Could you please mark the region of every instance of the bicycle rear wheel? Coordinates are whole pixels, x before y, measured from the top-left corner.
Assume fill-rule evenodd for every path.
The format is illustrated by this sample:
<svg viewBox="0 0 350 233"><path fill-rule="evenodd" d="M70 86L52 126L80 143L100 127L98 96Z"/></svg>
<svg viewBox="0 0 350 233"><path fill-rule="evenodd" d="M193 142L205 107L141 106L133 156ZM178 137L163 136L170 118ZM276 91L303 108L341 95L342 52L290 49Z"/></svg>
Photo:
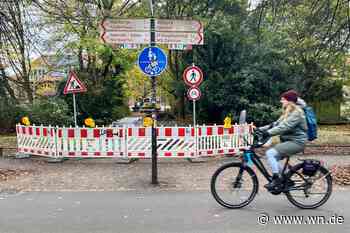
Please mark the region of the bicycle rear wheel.
<svg viewBox="0 0 350 233"><path fill-rule="evenodd" d="M303 164L301 163L295 166L290 175L288 175L289 179L293 181L294 184L285 194L288 200L294 205L300 208L305 209L313 209L318 207L324 204L329 198L332 192L332 180L331 173L325 167L321 166L315 175L310 177L303 174L302 172Z"/></svg>
<svg viewBox="0 0 350 233"><path fill-rule="evenodd" d="M258 180L254 171L249 167L244 166L239 163L230 163L219 167L213 175L211 181L211 192L215 200L221 205L227 208L235 209L236 208L241 208L249 204L253 200L255 196L258 191Z"/></svg>

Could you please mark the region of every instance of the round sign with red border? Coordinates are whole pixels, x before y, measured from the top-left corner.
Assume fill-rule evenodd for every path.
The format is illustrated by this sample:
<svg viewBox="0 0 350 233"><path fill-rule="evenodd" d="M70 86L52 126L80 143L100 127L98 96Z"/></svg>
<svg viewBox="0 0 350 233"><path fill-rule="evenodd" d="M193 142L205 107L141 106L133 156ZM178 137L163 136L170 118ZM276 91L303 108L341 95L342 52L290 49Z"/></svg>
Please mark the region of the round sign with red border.
<svg viewBox="0 0 350 233"><path fill-rule="evenodd" d="M183 79L185 83L189 86L199 86L203 80L203 74L200 68L196 66L190 66L186 68L183 73Z"/></svg>
<svg viewBox="0 0 350 233"><path fill-rule="evenodd" d="M201 90L200 92L199 88L195 87L192 87L188 89L187 95L190 100L196 100L200 99L201 95Z"/></svg>

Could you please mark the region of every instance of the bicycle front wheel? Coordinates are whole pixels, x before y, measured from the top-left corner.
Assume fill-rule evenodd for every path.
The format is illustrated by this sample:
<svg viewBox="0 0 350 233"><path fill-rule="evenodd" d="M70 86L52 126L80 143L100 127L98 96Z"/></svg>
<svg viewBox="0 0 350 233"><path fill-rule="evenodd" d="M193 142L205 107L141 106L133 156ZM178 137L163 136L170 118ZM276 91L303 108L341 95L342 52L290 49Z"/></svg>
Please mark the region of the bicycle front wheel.
<svg viewBox="0 0 350 233"><path fill-rule="evenodd" d="M211 181L211 192L215 200L221 205L227 208L233 209L237 208L241 208L249 204L253 200L255 196L258 191L258 180L254 171L250 167L244 166L239 163L229 163L217 169L213 175Z"/></svg>
<svg viewBox="0 0 350 233"><path fill-rule="evenodd" d="M285 193L288 200L294 205L300 208L305 209L313 209L318 207L324 204L329 198L332 192L332 180L331 173L324 167L322 165L314 176L307 176L302 173L302 169L303 165L301 164L296 165L294 171L290 174L289 179L293 182L293 186Z"/></svg>

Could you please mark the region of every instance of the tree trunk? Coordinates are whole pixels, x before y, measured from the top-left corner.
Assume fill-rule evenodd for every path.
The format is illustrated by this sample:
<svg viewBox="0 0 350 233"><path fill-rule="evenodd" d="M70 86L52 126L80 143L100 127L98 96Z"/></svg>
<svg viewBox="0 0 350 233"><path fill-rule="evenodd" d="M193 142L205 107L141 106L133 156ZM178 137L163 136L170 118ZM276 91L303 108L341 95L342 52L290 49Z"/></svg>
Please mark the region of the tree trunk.
<svg viewBox="0 0 350 233"><path fill-rule="evenodd" d="M185 110L185 98L184 94L185 94L182 90L181 93L178 93L179 96L177 97L180 97L180 114L183 120L185 120L186 115ZM174 58L175 66L175 70L176 80L179 81L181 80L181 77L179 63L178 53L176 50L175 55L175 60Z"/></svg>
<svg viewBox="0 0 350 233"><path fill-rule="evenodd" d="M18 103L18 101L13 90L9 84L8 81L8 77L5 72L3 65L0 62L0 88L4 88L5 93L4 94L5 99L7 94L16 102L14 103ZM1 97L1 93L0 95Z"/></svg>
<svg viewBox="0 0 350 233"><path fill-rule="evenodd" d="M80 45L78 52L79 66L79 70L82 71L84 70L83 55L83 49Z"/></svg>

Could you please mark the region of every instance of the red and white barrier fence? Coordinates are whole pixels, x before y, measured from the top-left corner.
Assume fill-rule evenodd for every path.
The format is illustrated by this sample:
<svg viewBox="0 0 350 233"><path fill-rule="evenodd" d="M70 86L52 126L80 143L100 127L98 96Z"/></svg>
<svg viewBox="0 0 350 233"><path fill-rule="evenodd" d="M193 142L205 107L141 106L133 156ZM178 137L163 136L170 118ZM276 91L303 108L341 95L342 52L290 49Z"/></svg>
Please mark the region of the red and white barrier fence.
<svg viewBox="0 0 350 233"><path fill-rule="evenodd" d="M17 134L18 152L20 153L44 156L55 158L72 157L113 157L136 158L151 158L151 128L137 127L120 128L116 127L80 128L69 128L38 126L28 126L16 125ZM231 128L227 129L222 126L174 127L157 127L157 149L158 157L166 157L189 158L204 156L211 156L229 154L236 154L240 148L247 147L247 143L252 143L252 125L244 124L246 125L235 125Z"/></svg>
<svg viewBox="0 0 350 233"><path fill-rule="evenodd" d="M57 144L55 143L57 136L56 132L56 128L52 127L36 126L29 127L17 125L16 127L17 137L17 144L18 148L17 149L19 153L31 154L50 157L57 157Z"/></svg>

